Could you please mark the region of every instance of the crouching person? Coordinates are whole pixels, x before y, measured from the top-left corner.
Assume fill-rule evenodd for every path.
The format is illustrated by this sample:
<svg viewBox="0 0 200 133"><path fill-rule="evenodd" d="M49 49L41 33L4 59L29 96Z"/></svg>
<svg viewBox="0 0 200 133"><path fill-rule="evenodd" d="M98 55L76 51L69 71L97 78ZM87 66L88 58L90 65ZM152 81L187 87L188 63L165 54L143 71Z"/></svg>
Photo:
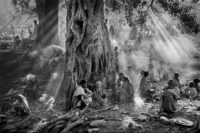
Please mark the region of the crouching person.
<svg viewBox="0 0 200 133"><path fill-rule="evenodd" d="M18 96L17 94L16 100L13 104L13 112L14 112L16 116L23 117L28 116L30 113L30 109L28 103L26 99L27 98L22 95L20 93Z"/></svg>
<svg viewBox="0 0 200 133"><path fill-rule="evenodd" d="M189 84L189 96L190 100L195 100L196 97L197 99L197 92L195 88L194 89L194 84L195 83L191 82Z"/></svg>
<svg viewBox="0 0 200 133"><path fill-rule="evenodd" d="M177 108L176 105L177 101L180 97L175 93L177 92L173 90L176 90L172 80L171 79L168 83L168 85L165 89L164 91L161 95L160 100L160 111L161 115L163 113L170 115L175 114L173 113L177 112Z"/></svg>
<svg viewBox="0 0 200 133"><path fill-rule="evenodd" d="M87 87L87 82L85 80L81 80L78 87L76 89L74 93L73 97L72 101L73 99L73 107L74 109L78 109L82 110L88 108L88 107L92 101L92 93Z"/></svg>
<svg viewBox="0 0 200 133"><path fill-rule="evenodd" d="M93 98L95 107L96 108L101 107L99 108L104 107L108 107L108 103L106 94L104 92L103 86L101 81L97 81L99 82L96 82L95 86L96 90L95 88L96 92L95 90L93 97L94 96Z"/></svg>
<svg viewBox="0 0 200 133"><path fill-rule="evenodd" d="M120 100L120 102L124 102L129 103L132 101L134 95L134 91L133 86L130 82L131 81L127 78L129 77L124 77L124 81L122 85L121 89L118 93L118 96Z"/></svg>

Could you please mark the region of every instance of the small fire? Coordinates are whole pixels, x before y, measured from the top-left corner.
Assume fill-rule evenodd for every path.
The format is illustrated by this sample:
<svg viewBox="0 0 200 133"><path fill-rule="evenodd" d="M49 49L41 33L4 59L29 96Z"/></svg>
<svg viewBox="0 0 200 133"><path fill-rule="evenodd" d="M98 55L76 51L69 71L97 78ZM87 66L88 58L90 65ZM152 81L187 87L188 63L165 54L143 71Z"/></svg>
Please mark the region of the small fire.
<svg viewBox="0 0 200 133"><path fill-rule="evenodd" d="M140 96L136 95L134 99L135 103L136 106L140 107L144 105L144 101Z"/></svg>
<svg viewBox="0 0 200 133"><path fill-rule="evenodd" d="M40 101L44 104L46 105L47 109L47 111L52 110L53 110L55 99L55 98L51 96L52 97L48 97L48 95L47 94L43 94L39 99L39 101Z"/></svg>

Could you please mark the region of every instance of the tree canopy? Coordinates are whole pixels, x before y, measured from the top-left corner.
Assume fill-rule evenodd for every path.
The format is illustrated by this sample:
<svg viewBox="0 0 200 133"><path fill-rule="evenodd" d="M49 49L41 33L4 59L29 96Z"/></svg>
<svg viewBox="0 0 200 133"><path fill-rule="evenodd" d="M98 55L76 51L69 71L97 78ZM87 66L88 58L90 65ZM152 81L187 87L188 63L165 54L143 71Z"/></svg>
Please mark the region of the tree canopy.
<svg viewBox="0 0 200 133"><path fill-rule="evenodd" d="M168 13L173 17L176 19L180 20L180 23L187 33L198 33L200 29L199 28L200 25L199 24L196 19L196 15L191 13L191 11L193 8L190 4L188 5L183 4L184 2L184 0L183 1L173 0L153 0L149 1L145 0L109 0L105 2L106 6L108 6L112 11L123 10L125 11L127 21L130 26L135 22L140 25L146 24L145 23L149 15L148 10L151 9L155 12L160 12L157 10L157 6L161 7L164 11ZM133 13L135 10L137 13L137 17L134 17L137 19L133 19ZM198 2L196 1L191 1L194 2Z"/></svg>
<svg viewBox="0 0 200 133"><path fill-rule="evenodd" d="M145 24L149 14L147 10L151 9L158 12L157 7L156 9L157 6L161 7L164 11L170 14L171 16L180 21L180 25L185 29L184 31L188 33L198 33L200 30L200 26L196 19L196 15L190 12L193 8L190 4L188 5L183 4L185 0L153 0L149 1L145 0L106 0L104 4L112 10L110 11L121 11L121 10L125 11L126 20L130 26L134 23L141 25ZM19 6L23 9L30 9L30 4L31 0L12 0L12 5L16 6L15 7ZM67 7L68 0L63 0L65 1L62 7ZM190 1L194 3L195 3L199 1L197 0ZM133 16L136 15L132 13L135 11L137 12L137 16ZM36 11L37 7L30 10L35 11Z"/></svg>

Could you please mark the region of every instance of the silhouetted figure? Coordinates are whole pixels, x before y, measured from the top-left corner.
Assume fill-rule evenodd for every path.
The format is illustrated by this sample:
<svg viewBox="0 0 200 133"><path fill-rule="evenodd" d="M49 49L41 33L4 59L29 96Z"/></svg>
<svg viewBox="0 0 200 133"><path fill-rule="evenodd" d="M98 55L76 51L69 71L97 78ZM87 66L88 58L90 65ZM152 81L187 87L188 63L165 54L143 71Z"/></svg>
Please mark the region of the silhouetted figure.
<svg viewBox="0 0 200 133"><path fill-rule="evenodd" d="M139 88L139 92L141 97L144 98L148 98L150 95L149 91L150 93L150 83L147 78L149 75L149 74L146 70L144 73L143 71L142 79L141 77Z"/></svg>
<svg viewBox="0 0 200 133"><path fill-rule="evenodd" d="M194 87L196 90L199 96L200 92L200 86L198 85L200 82L200 80L199 79L195 79L193 80L194 84Z"/></svg>
<svg viewBox="0 0 200 133"><path fill-rule="evenodd" d="M189 98L191 99L195 99L197 96L197 92L195 88L194 89L194 84L195 83L191 82L189 84Z"/></svg>
<svg viewBox="0 0 200 133"><path fill-rule="evenodd" d="M177 73L175 73L173 79L172 79L174 83L175 86L179 88L180 93L182 93L181 88L181 86L179 78L179 74Z"/></svg>
<svg viewBox="0 0 200 133"><path fill-rule="evenodd" d="M17 46L18 48L21 42L20 38L18 37L20 36L15 36L14 39L14 47L13 47L15 51L17 48Z"/></svg>
<svg viewBox="0 0 200 133"><path fill-rule="evenodd" d="M32 40L34 40L34 45L37 45L39 37L38 39L38 32L39 26L37 20L34 20L34 26L32 36Z"/></svg>
<svg viewBox="0 0 200 133"><path fill-rule="evenodd" d="M112 24L109 30L110 36L113 40L116 36L115 30Z"/></svg>
<svg viewBox="0 0 200 133"><path fill-rule="evenodd" d="M30 110L26 97L25 97L21 94L20 94L16 96L16 100L13 104L13 107L15 115L22 117L26 116L30 114Z"/></svg>
<svg viewBox="0 0 200 133"><path fill-rule="evenodd" d="M125 101L126 102L131 102L134 95L134 91L133 86L130 82L131 81L127 78L129 77L124 77L123 83L121 89L118 93L120 95L117 95L121 98L119 98L121 102Z"/></svg>

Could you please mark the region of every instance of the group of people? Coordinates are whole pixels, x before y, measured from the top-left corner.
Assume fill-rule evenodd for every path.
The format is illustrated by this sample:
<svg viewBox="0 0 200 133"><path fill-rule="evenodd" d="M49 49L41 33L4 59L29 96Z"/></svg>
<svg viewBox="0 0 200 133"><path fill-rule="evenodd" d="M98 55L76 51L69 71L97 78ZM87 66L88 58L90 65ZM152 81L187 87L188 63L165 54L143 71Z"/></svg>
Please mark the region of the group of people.
<svg viewBox="0 0 200 133"><path fill-rule="evenodd" d="M98 105L106 107L108 106L108 98L112 103L116 104L116 102L119 103L124 103L124 102L128 103L132 102L133 98L135 92L134 91L133 86L130 81L128 77L127 77L122 73L119 74L119 78L117 80L116 75L114 72L111 72L107 79L104 75L97 76L99 75L97 75L93 77L93 83L85 81L86 80L81 80L77 86L75 91L74 92L72 100L73 102L73 108L75 109L77 108L82 110L84 109L93 103L98 103Z"/></svg>
<svg viewBox="0 0 200 133"><path fill-rule="evenodd" d="M200 81L199 79L195 79L188 84L184 85L181 84L179 78L179 74L177 73L175 73L172 79L168 81L168 85L165 87L164 87L163 91L160 95L159 102L160 100L160 113L172 114L180 110L177 109L177 100L179 100L181 98L189 98L190 100L194 100L199 98L200 94L200 87L199 85ZM155 91L152 86L152 82L150 81L148 77L149 75L148 71L141 71L142 77L140 81L139 89L139 93L142 98L146 100L150 98L153 98L152 95Z"/></svg>
<svg viewBox="0 0 200 133"><path fill-rule="evenodd" d="M179 74L177 73L175 73L173 79L168 81L168 86L164 88L162 93L160 97L160 113L173 114L180 110L177 107L177 100L181 99L182 98L190 98L188 99L192 100L198 99L198 97L200 93L200 86L198 85L200 82L200 80L199 79L195 79L187 85L181 85L179 79Z"/></svg>
<svg viewBox="0 0 200 133"><path fill-rule="evenodd" d="M72 98L73 104L73 108L78 108L82 110L83 109L87 107L92 103L96 101L100 102L102 106L103 104L105 107L108 103L107 99L108 100L115 104L122 103L129 103L133 102L134 97L135 93L135 90L128 77L123 74L124 73L119 73L118 78L116 78L117 76L115 72L111 72L109 76L107 78L104 76L94 76L92 80L93 80L93 82L89 81L87 84L87 81L83 80L80 81L74 92L73 99ZM187 85L183 86L180 82L178 73L175 73L172 79L168 81L168 86L164 87L159 97L160 105L160 113L163 113L172 114L178 111L177 108L177 100L178 100L182 97L190 98L190 100L192 100L197 99L200 93L200 85L199 87L200 80L199 79L195 79ZM155 94L156 89L155 91L152 81L150 81L148 77L149 75L148 71L143 71L142 73L141 71L142 78L141 78L138 90L141 97L142 98L147 100L145 101L149 101L146 99L154 99L153 94Z"/></svg>

